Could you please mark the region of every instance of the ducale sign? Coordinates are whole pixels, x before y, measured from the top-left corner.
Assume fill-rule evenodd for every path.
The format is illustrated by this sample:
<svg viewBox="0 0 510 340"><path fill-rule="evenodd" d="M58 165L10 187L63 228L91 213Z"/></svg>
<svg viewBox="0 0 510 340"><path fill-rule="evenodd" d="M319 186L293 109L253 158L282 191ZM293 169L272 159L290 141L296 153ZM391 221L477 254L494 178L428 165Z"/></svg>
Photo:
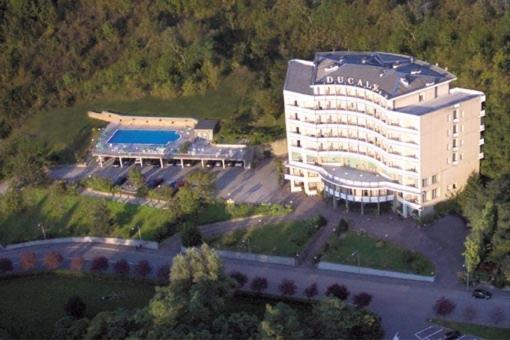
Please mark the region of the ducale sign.
<svg viewBox="0 0 510 340"><path fill-rule="evenodd" d="M328 76L325 79L326 84L330 84L349 85L356 86L364 88L371 90L375 92L379 92L379 85L374 83L372 83L351 77L337 76L338 77Z"/></svg>

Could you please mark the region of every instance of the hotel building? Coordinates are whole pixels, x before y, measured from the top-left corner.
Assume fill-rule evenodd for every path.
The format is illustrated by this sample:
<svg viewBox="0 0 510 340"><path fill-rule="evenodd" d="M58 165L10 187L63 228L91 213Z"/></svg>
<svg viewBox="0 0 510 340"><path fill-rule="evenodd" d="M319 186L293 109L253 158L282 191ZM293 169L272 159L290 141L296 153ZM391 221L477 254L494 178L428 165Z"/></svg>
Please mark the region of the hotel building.
<svg viewBox="0 0 510 340"><path fill-rule="evenodd" d="M420 216L430 211L433 205L448 198L464 186L471 173L479 171L479 163L483 156L482 147L483 143L485 95L481 92L450 86L457 78L448 71L409 56L377 52L317 52L313 61L293 60L289 61L284 90L285 113L288 150L288 172L284 177L290 181L291 191L303 191L308 195L322 194L333 199L333 205L344 204L347 208L354 203L361 206L361 213L368 203L379 207L384 202L404 216Z"/></svg>

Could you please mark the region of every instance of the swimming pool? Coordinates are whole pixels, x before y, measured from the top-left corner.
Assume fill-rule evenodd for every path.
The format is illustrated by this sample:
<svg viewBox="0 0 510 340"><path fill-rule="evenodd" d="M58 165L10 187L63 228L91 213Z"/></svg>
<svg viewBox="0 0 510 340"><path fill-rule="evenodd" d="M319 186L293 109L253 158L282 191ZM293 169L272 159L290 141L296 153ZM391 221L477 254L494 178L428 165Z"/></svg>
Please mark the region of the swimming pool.
<svg viewBox="0 0 510 340"><path fill-rule="evenodd" d="M181 136L177 131L173 130L124 130L118 129L112 136L108 141L108 143L129 144L141 144L162 145L179 140Z"/></svg>

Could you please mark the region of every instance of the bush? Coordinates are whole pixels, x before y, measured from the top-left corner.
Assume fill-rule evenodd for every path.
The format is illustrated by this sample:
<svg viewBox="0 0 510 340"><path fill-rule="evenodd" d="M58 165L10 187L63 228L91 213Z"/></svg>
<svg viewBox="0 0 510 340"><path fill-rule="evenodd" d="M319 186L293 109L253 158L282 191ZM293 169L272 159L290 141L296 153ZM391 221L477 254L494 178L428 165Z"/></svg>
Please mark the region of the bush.
<svg viewBox="0 0 510 340"><path fill-rule="evenodd" d="M350 293L346 286L335 283L327 288L326 295L328 296L332 296L345 301L348 297Z"/></svg>
<svg viewBox="0 0 510 340"><path fill-rule="evenodd" d="M50 270L54 270L60 267L63 261L63 257L59 252L55 251L50 251L45 255L44 260L44 264L46 268Z"/></svg>
<svg viewBox="0 0 510 340"><path fill-rule="evenodd" d="M496 307L492 309L489 314L489 320L492 322L497 325L504 321L505 319L505 314L504 310L500 307Z"/></svg>
<svg viewBox="0 0 510 340"><path fill-rule="evenodd" d="M85 187L98 191L109 192L113 192L114 190L114 186L110 181L105 178L98 176L92 176L88 178L83 182L83 183Z"/></svg>
<svg viewBox="0 0 510 340"><path fill-rule="evenodd" d="M130 275L129 274L130 270L130 266L128 262L124 259L120 259L115 263L113 267L114 271L117 275L124 276Z"/></svg>
<svg viewBox="0 0 510 340"><path fill-rule="evenodd" d="M14 270L12 260L8 258L0 258L0 273L5 274L3 273L11 272Z"/></svg>
<svg viewBox="0 0 510 340"><path fill-rule="evenodd" d="M75 319L80 319L84 317L85 316L85 312L86 306L82 299L78 296L71 296L67 301L64 306L64 309L67 315L74 318Z"/></svg>
<svg viewBox="0 0 510 340"><path fill-rule="evenodd" d="M230 273L230 277L234 279L237 283L237 288L241 288L244 287L244 286L248 280L247 276L244 274L238 271L234 271Z"/></svg>
<svg viewBox="0 0 510 340"><path fill-rule="evenodd" d="M164 265L160 267L159 267L156 274L157 278L158 281L162 283L168 283L169 281L170 268L168 265Z"/></svg>
<svg viewBox="0 0 510 340"><path fill-rule="evenodd" d="M407 249L407 250L404 251L403 255L403 259L405 263L409 265L414 262L417 258L417 256L416 252L412 251Z"/></svg>
<svg viewBox="0 0 510 340"><path fill-rule="evenodd" d="M147 260L141 260L135 265L134 269L135 275L140 278L144 278L152 271L152 267Z"/></svg>
<svg viewBox="0 0 510 340"><path fill-rule="evenodd" d="M181 237L182 243L184 247L195 247L199 246L203 243L202 236L198 227L194 225L186 225L183 229L181 233Z"/></svg>
<svg viewBox="0 0 510 340"><path fill-rule="evenodd" d="M252 280L251 285L251 289L258 293L260 293L265 290L267 289L268 285L267 279L262 277L256 277Z"/></svg>
<svg viewBox="0 0 510 340"><path fill-rule="evenodd" d="M322 215L318 215L316 219L316 224L318 228L321 228L327 225L328 222L326 218Z"/></svg>
<svg viewBox="0 0 510 340"><path fill-rule="evenodd" d="M354 296L353 301L356 306L360 308L367 307L370 303L372 299L372 296L369 294L365 292L363 292Z"/></svg>
<svg viewBox="0 0 510 340"><path fill-rule="evenodd" d="M279 288L279 290L282 294L283 295L291 296L295 294L297 287L294 281L286 279L283 279L278 288Z"/></svg>
<svg viewBox="0 0 510 340"><path fill-rule="evenodd" d="M338 224L336 232L337 232L337 235L339 235L348 231L349 230L349 226L347 221L343 218L342 217Z"/></svg>
<svg viewBox="0 0 510 340"><path fill-rule="evenodd" d="M452 301L444 297L442 297L436 301L434 306L434 310L437 315L444 316L450 315L454 310L456 306L456 304Z"/></svg>
<svg viewBox="0 0 510 340"><path fill-rule="evenodd" d="M20 256L20 264L22 269L25 270L30 270L35 268L37 264L37 258L34 252L23 252Z"/></svg>
<svg viewBox="0 0 510 340"><path fill-rule="evenodd" d="M318 288L316 283L314 283L309 286L305 288L304 292L305 296L309 299L311 299L316 296L318 295Z"/></svg>
<svg viewBox="0 0 510 340"><path fill-rule="evenodd" d="M73 257L70 261L69 267L71 270L78 271L82 270L84 266L85 261L84 261L83 257L79 256L77 257Z"/></svg>
<svg viewBox="0 0 510 340"><path fill-rule="evenodd" d="M96 272L103 272L107 270L109 266L109 262L107 258L103 256L96 256L98 257L94 257L91 264L91 271Z"/></svg>

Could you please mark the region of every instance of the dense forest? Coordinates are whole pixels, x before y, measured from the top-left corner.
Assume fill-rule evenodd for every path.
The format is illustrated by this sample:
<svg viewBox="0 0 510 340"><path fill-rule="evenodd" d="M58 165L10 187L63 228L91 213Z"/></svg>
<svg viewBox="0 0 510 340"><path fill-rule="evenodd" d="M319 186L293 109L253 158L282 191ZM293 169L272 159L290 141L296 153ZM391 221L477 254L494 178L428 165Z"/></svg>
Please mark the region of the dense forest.
<svg viewBox="0 0 510 340"><path fill-rule="evenodd" d="M506 214L510 197L500 194L505 186L490 183L504 183L510 173L510 6L506 0L422 0L412 1L394 0L352 1L284 0L140 0L136 1L60 0L0 0L0 83L0 139L12 134L30 117L45 109L68 106L110 96L133 98L152 96L168 99L193 95L221 85L222 79L239 69L248 69L254 76L255 89L249 93L249 107L234 115L226 125L231 129L245 129L263 116L280 117L282 113L282 89L287 62L291 58L311 59L316 51L339 50L377 50L409 54L444 67L458 76L457 86L483 90L487 95L487 109L484 154L481 179L474 178L469 188L472 197L460 200L464 215L468 217L475 228L486 230L480 226L481 216L493 216L490 230L477 244L479 262L491 260L507 264L506 273L510 277L510 228ZM491 245L497 234L496 250L485 248ZM506 269L497 267L498 274ZM477 201L481 196L487 201Z"/></svg>

